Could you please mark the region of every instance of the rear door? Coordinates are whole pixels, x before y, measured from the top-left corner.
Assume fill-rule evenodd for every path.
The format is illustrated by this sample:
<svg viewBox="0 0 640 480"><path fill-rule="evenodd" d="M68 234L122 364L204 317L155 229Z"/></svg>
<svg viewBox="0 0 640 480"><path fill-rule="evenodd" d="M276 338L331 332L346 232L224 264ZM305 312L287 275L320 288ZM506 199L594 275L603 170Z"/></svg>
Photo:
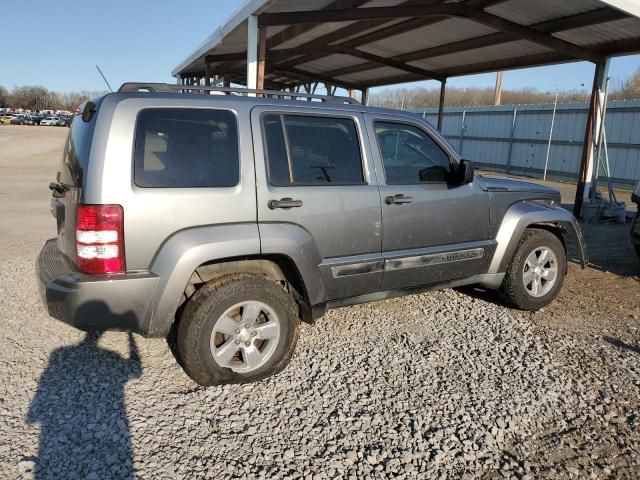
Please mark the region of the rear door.
<svg viewBox="0 0 640 480"><path fill-rule="evenodd" d="M362 140L366 137L361 113L338 110L330 112L309 107L287 107L277 108L262 106L252 109L252 124L256 162L258 217L261 238L270 229L293 225L305 232L304 236L313 242L320 258L320 268L329 300L362 295L378 291L381 285L383 265L381 250L381 221L380 198L368 143Z"/></svg>
<svg viewBox="0 0 640 480"><path fill-rule="evenodd" d="M452 183L452 172L456 169L458 161L448 146L438 138L436 133L417 120L383 115L367 115L367 127L377 148L375 154L378 171L383 172L379 179L382 202L383 234L382 248L385 259L383 290L393 290L443 282L485 273L496 244L489 239L489 196L474 182L463 185Z"/></svg>

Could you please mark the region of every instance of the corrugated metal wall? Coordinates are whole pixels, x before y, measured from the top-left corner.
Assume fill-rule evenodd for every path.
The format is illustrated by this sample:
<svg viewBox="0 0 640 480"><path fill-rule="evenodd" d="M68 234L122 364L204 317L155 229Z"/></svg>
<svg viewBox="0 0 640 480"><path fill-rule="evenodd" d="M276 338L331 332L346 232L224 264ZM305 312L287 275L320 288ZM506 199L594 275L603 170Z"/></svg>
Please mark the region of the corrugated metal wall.
<svg viewBox="0 0 640 480"><path fill-rule="evenodd" d="M446 108L443 121L443 133L461 154L483 168L541 178L544 171L552 120L553 104L486 107ZM607 112L606 123L609 157L614 185L618 187L632 187L640 178L640 100L627 101L610 101ZM558 104L554 125L547 169L547 178L565 181L576 181L580 163L587 111L587 104ZM437 109L413 110L435 125L437 121Z"/></svg>

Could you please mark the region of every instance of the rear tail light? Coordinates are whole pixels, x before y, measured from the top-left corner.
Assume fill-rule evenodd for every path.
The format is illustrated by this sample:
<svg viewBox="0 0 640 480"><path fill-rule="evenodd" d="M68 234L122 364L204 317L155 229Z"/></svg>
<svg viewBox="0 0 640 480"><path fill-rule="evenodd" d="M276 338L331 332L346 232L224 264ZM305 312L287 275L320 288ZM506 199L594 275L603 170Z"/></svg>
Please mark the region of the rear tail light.
<svg viewBox="0 0 640 480"><path fill-rule="evenodd" d="M91 274L122 273L125 269L123 218L123 208L119 205L81 205L77 206L76 219L76 239L78 266L80 271Z"/></svg>

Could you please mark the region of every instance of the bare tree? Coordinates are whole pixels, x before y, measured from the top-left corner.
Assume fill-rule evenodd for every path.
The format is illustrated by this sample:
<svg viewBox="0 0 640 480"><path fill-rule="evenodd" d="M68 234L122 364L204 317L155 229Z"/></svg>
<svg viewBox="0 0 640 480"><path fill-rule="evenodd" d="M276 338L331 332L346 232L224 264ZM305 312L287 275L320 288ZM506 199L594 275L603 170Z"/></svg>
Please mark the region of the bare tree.
<svg viewBox="0 0 640 480"><path fill-rule="evenodd" d="M0 87L0 107L8 107L10 104L10 96L8 91L5 87L1 86Z"/></svg>
<svg viewBox="0 0 640 480"><path fill-rule="evenodd" d="M42 86L16 86L9 93L5 87L0 86L0 106L4 107L21 108L38 111L41 110L62 110L73 111L82 103L87 100L104 94L106 92L96 92L86 91L62 93L53 92Z"/></svg>
<svg viewBox="0 0 640 480"><path fill-rule="evenodd" d="M370 103L377 106L399 109L431 108L439 106L439 88L428 89L421 87L414 88L387 88L371 94ZM452 107L493 105L494 95L493 88L464 88L448 87L445 100L447 106ZM541 104L554 102L555 92L546 92L533 88L524 88L515 90L504 90L502 98L504 104ZM640 70L626 79L612 82L610 88L610 98L616 100L640 99ZM585 89L575 89L573 90L560 90L558 97L559 103L570 103L587 102L589 98L589 92Z"/></svg>
<svg viewBox="0 0 640 480"><path fill-rule="evenodd" d="M636 72L618 85L617 85L612 94L612 98L617 99L640 99L640 68Z"/></svg>

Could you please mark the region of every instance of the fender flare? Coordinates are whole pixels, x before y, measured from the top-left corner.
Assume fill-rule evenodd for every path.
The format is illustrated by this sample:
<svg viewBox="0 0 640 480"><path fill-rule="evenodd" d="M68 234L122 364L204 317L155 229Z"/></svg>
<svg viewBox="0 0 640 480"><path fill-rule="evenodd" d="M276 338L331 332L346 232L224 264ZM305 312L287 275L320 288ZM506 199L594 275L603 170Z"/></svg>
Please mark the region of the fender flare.
<svg viewBox="0 0 640 480"><path fill-rule="evenodd" d="M511 206L505 214L496 236L497 246L490 265L488 273L500 273L505 272L512 258L526 228L537 225L550 225L564 230L570 233L575 239L582 268L588 264L588 257L585 242L578 221L570 212L559 206L523 201Z"/></svg>
<svg viewBox="0 0 640 480"><path fill-rule="evenodd" d="M145 321L148 326L148 336L153 337L166 336L170 329L182 296L192 274L201 264L214 260L249 255L258 255L260 251L260 241L257 223L244 223L199 227L183 230L170 237L162 246L152 261L151 272L159 277L160 281L151 300Z"/></svg>
<svg viewBox="0 0 640 480"><path fill-rule="evenodd" d="M312 235L300 225L289 223L275 223L262 223L258 225L260 233L262 255L283 255L289 258L297 268L300 277L303 281L310 306L322 304L328 301L324 282L319 267L322 260Z"/></svg>

